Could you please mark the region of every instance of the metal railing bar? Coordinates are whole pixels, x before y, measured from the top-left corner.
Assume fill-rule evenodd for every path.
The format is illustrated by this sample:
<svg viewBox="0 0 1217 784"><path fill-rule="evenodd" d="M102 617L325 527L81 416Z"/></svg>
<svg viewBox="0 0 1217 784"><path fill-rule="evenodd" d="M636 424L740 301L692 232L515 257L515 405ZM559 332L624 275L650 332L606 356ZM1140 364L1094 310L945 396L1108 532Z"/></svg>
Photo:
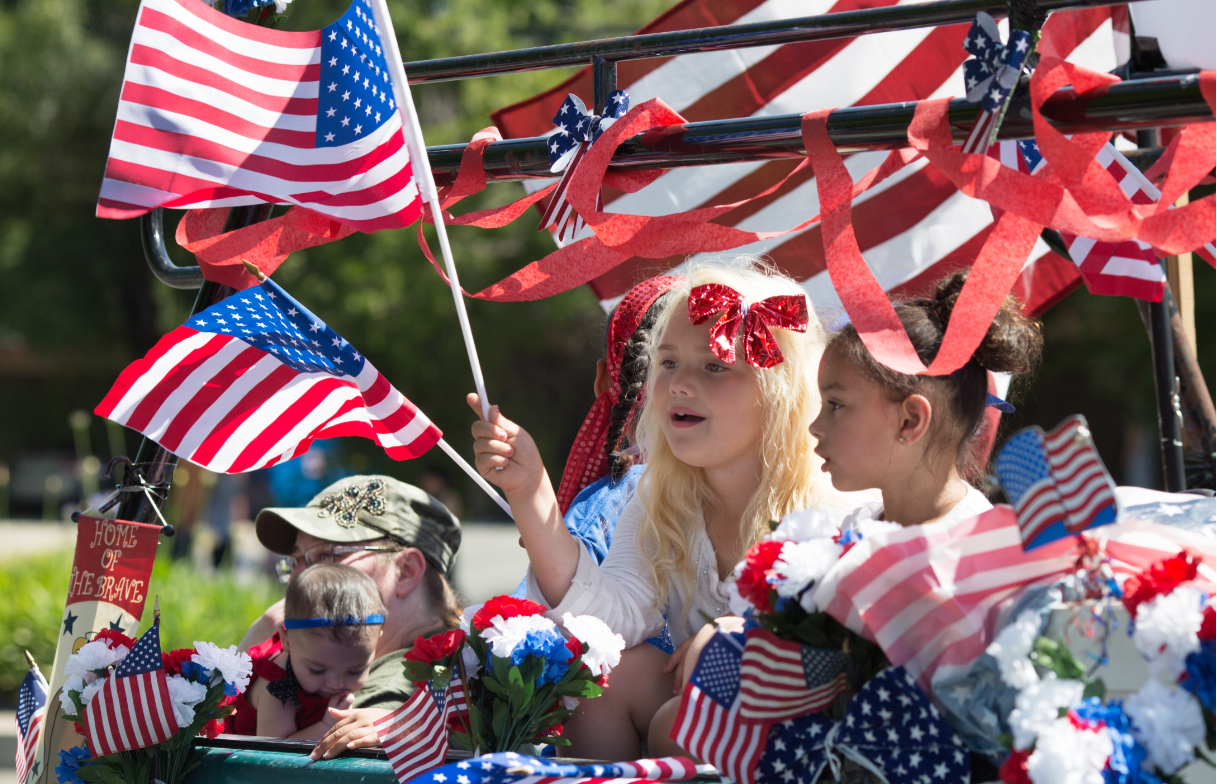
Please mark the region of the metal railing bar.
<svg viewBox="0 0 1217 784"><path fill-rule="evenodd" d="M626 141L617 150L609 171L665 168L802 157L801 114L692 123L654 130ZM1198 73L1117 82L1104 91L1081 96L1066 88L1045 102L1044 114L1055 127L1066 132L1131 130L1213 120L1213 116L1201 95ZM902 103L837 109L828 117L829 136L842 152L891 149L907 146L907 129L918 103ZM488 181L501 182L551 178L545 136L495 142L485 149L484 160ZM161 209L141 217L145 254L155 276L174 288L196 288L203 282L199 268L175 266L165 250ZM466 144L428 146L428 158L438 185L454 182ZM1006 139L1033 137L1029 104L1025 94L1014 101L998 137ZM949 115L956 141L965 139L977 114L977 105L957 98L950 103Z"/></svg>
<svg viewBox="0 0 1217 784"><path fill-rule="evenodd" d="M971 22L981 10L998 19L1008 14L1006 3L993 0L937 0L931 2L847 11L800 18L619 37L491 53L469 55L404 63L410 84L447 81L544 69L588 66L593 60L620 61L847 37L865 34ZM1045 12L1115 5L1109 0L1040 0L1039 7Z"/></svg>

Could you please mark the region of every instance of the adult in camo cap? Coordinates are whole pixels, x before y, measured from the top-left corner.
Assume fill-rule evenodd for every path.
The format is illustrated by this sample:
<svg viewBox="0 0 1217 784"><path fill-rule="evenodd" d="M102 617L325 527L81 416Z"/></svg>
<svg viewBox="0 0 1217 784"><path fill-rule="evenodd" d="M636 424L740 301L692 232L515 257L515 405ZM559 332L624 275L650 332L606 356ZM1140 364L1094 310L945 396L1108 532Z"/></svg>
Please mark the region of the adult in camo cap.
<svg viewBox="0 0 1217 784"><path fill-rule="evenodd" d="M283 582L314 563L345 563L366 572L380 588L386 609L383 631L366 684L354 697L354 709L375 709L376 716L359 710L338 712L331 718L337 720L360 713L365 721L400 706L414 690L403 674L402 657L418 636L459 627L461 609L447 580L462 537L458 519L440 502L419 488L386 476L352 476L330 485L302 508L266 508L259 513L255 522L258 539L271 551L283 555L276 568ZM283 621L283 602L278 602L253 624L240 643L243 650L272 637Z"/></svg>

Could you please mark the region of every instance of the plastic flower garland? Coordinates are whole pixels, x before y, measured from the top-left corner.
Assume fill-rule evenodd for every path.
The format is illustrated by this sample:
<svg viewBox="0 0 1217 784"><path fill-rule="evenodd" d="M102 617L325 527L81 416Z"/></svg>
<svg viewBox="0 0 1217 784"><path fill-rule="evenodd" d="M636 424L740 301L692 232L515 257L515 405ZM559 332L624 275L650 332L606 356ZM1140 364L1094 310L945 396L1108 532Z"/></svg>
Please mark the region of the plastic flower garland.
<svg viewBox="0 0 1217 784"><path fill-rule="evenodd" d="M600 696L610 671L619 662L625 640L596 617L564 615L563 624L571 636L564 636L556 624L544 616L545 606L502 595L465 611L461 629L418 639L405 657L406 674L415 684L430 681L437 689L448 685L454 673L464 675L468 714L456 718L449 727L450 743L457 748L488 752L515 751L524 744L569 745L561 735L562 725L577 706L579 699Z"/></svg>
<svg viewBox="0 0 1217 784"><path fill-rule="evenodd" d="M893 522L867 521L844 533L816 510L788 514L780 523L771 523L772 531L746 553L744 560L736 566L728 591L733 614L752 620L779 637L817 648L828 648L847 651L857 666L861 683L890 665L878 647L863 639L820 610L812 598L816 586L846 551L862 539L900 526Z"/></svg>
<svg viewBox="0 0 1217 784"><path fill-rule="evenodd" d="M1202 744L1213 750L1214 648L1214 598L1191 583L1197 572L1197 561L1188 553L1180 553L1125 581L1116 591L1133 619L1131 632L1136 646L1150 664L1150 680L1126 701L1102 702L1106 690L1102 680L1091 678L1066 647L1038 634L1039 622L1035 612L1025 612L1000 632L987 651L996 660L1003 681L1018 692L1008 719L1012 752L1000 772L1006 784L1161 784L1195 759Z"/></svg>
<svg viewBox="0 0 1217 784"><path fill-rule="evenodd" d="M232 711L228 704L247 687L252 674L251 657L231 646L225 650L209 642L195 642L194 648L163 652L162 658L174 716L181 730L164 743L142 749L94 758L85 746L59 752L61 763L54 770L60 784L147 784L152 778L154 759L160 756L160 780L166 784L175 784L195 765L190 760L192 739L199 734L212 739L223 730L223 719ZM110 670L125 658L134 646L134 641L120 633L105 629L70 657L64 667L69 677L60 694L60 705L67 719L76 723L78 733L85 734L81 724L85 709L110 675Z"/></svg>

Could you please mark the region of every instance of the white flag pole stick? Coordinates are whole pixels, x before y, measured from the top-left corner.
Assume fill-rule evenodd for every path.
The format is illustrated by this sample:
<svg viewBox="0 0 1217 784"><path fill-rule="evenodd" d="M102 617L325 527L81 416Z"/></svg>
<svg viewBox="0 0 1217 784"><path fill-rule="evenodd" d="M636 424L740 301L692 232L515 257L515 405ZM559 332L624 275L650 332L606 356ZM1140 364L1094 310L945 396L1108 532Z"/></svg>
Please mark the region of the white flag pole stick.
<svg viewBox="0 0 1217 784"><path fill-rule="evenodd" d="M422 132L411 96L403 61L385 0L365 0L371 7L388 68L391 72L392 87L403 126L403 134L408 149L416 184L423 200L429 204L435 225L446 270L482 411L482 419L488 419L489 403L481 368L470 327L463 297L432 172L430 168Z"/></svg>
<svg viewBox="0 0 1217 784"><path fill-rule="evenodd" d="M514 517L508 504L484 478L453 448L442 438L437 442L441 449L461 467L498 505L514 522Z"/></svg>

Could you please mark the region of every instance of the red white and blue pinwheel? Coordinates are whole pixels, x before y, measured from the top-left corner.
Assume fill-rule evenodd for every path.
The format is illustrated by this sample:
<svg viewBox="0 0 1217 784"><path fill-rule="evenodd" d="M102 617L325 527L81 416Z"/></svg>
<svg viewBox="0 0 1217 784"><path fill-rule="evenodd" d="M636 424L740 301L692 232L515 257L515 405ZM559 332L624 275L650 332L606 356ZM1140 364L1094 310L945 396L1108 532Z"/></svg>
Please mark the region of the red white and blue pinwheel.
<svg viewBox="0 0 1217 784"><path fill-rule="evenodd" d="M603 116L589 112L582 100L570 93L553 120L556 129L548 139L548 155L552 173L562 173L562 177L552 196L540 223L539 231L557 225L556 238L560 243L574 239L584 226L583 220L566 199L566 191L572 176L588 147L615 121L625 115L629 107L629 97L627 91L617 90L608 95ZM598 194L596 208L603 209L603 202Z"/></svg>
<svg viewBox="0 0 1217 784"><path fill-rule="evenodd" d="M964 71L967 101L981 103L982 113L962 150L982 154L987 151L995 124L1008 94L1017 83L1024 63L1033 46L1033 33L1016 28L1011 30L1009 41L1003 45L997 24L988 13L979 12L964 43L964 49L974 57L964 62Z"/></svg>

